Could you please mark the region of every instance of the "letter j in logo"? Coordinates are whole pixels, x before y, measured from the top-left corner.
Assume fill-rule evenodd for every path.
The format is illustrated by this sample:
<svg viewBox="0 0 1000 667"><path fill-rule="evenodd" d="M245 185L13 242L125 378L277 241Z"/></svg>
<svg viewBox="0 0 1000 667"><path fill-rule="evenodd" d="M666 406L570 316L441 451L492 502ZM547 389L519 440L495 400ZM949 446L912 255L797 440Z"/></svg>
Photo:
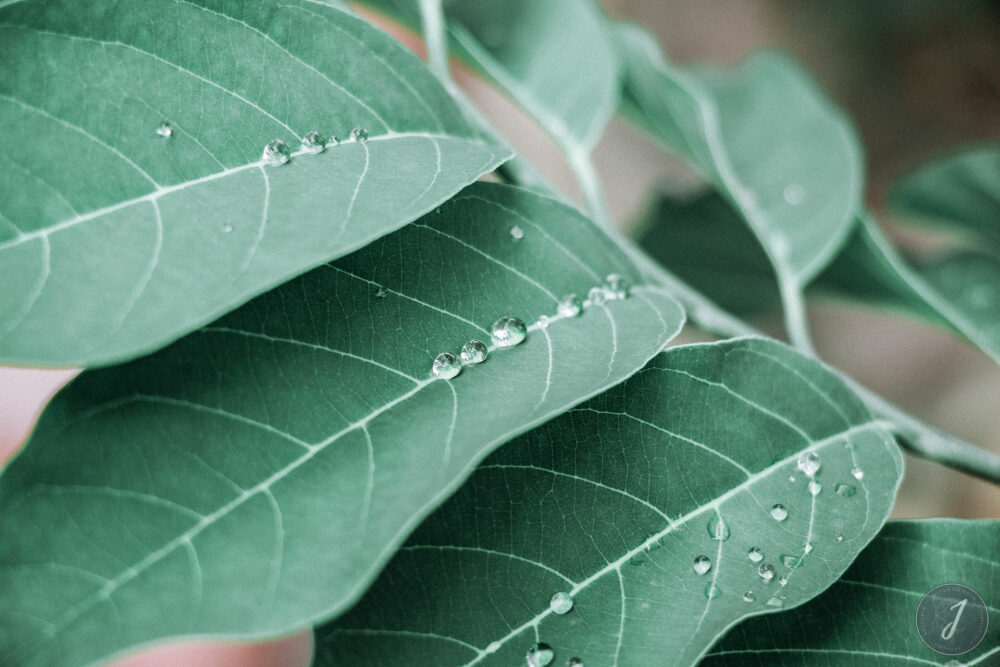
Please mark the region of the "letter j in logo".
<svg viewBox="0 0 1000 667"><path fill-rule="evenodd" d="M981 596L969 587L956 583L950 583L935 587L924 596L918 605L916 615L916 626L919 636L926 645L937 653L952 656L964 654L974 649L984 639L988 626L988 609Z"/></svg>

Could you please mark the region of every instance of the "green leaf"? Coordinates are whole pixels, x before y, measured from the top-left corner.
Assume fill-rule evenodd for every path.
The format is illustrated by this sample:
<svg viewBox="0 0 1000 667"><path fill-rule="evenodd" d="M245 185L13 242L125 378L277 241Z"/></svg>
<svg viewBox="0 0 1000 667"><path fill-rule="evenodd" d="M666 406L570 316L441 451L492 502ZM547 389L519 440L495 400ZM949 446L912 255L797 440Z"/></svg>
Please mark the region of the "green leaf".
<svg viewBox="0 0 1000 667"><path fill-rule="evenodd" d="M920 169L896 185L890 192L890 207L903 219L955 228L971 236L984 238L995 250L1000 250L1000 146L982 146L939 160Z"/></svg>
<svg viewBox="0 0 1000 667"><path fill-rule="evenodd" d="M829 262L847 238L861 201L864 172L859 142L849 122L796 64L777 53L758 53L736 68L722 69L705 67L682 69L664 61L655 42L645 32L622 24L618 33L626 62L625 113L686 159L735 206L761 243L782 280L800 288Z"/></svg>
<svg viewBox="0 0 1000 667"><path fill-rule="evenodd" d="M995 665L1000 652L1000 609L996 605L997 583L1000 579L1000 521L936 519L890 522L838 582L820 596L793 612L751 619L738 626L700 663L705 667L740 664L800 665L895 667L899 665ZM945 582L957 582L976 590L989 607L989 628L985 640L974 651L956 656L959 662L948 662L949 656L938 654L924 644L915 627L915 611L922 597L932 589Z"/></svg>
<svg viewBox="0 0 1000 667"><path fill-rule="evenodd" d="M526 342L512 349L494 350L483 364L467 367L450 382L431 378L432 359L474 338L489 341L489 324L501 316L517 316L529 323L557 314L557 300L567 292L585 293L611 271L636 281L637 270L605 234L565 204L511 187L476 183L428 216L328 266L321 267L252 301L224 318L149 357L121 366L84 373L52 401L27 446L0 478L0 616L8 632L0 644L0 663L25 667L87 663L128 647L173 635L262 636L287 632L327 618L353 603L411 530L467 477L474 465L500 443L635 373L677 333L684 318L679 306L661 291L637 285L628 298L588 305L581 316L530 326ZM524 233L519 241L510 234L516 224Z"/></svg>
<svg viewBox="0 0 1000 667"><path fill-rule="evenodd" d="M902 458L891 436L828 369L780 344L762 339L741 339L720 343L673 348L662 354L625 383L504 446L485 461L456 496L422 524L355 609L317 631L317 664L523 665L527 649L538 640L553 647L560 665L575 656L592 665L691 665L732 625L746 616L778 610L772 598L787 607L801 603L831 585L875 534L889 513L902 470ZM797 460L806 451L819 456L818 495L811 494ZM572 597L572 611L560 616L549 605L557 591ZM767 583L757 573L762 564L772 564L775 574ZM784 506L788 517L778 522L769 514L776 503ZM701 575L693 567L702 554L712 567ZM764 554L758 563L747 556L755 546ZM706 594L714 585L720 593L710 599Z"/></svg>
<svg viewBox="0 0 1000 667"><path fill-rule="evenodd" d="M0 264L5 288L0 295L0 360L10 363L50 365L103 365L147 353L220 316L257 294L323 262L357 249L423 214L502 161L507 153L470 126L435 78L415 56L384 33L337 8L306 0L266 0L245 5L209 0L170 0L160 3L83 2L26 0L0 8L0 141L10 148L0 178ZM300 138L312 129L346 138L354 126L368 129L370 141L332 146L319 155L296 153L289 164L273 168L262 163L262 147L277 138L298 152ZM160 137L157 128L169 121L172 135Z"/></svg>

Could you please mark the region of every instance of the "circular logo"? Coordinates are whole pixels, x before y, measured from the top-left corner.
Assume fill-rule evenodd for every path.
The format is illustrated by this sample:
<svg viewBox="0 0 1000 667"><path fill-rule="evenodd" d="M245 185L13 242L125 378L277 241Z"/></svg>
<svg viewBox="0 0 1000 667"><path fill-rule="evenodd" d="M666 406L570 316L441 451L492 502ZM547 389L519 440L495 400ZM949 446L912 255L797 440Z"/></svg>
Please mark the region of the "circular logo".
<svg viewBox="0 0 1000 667"><path fill-rule="evenodd" d="M959 583L948 583L936 587L923 596L917 607L916 616L916 626L919 636L926 645L937 653L951 656L964 654L974 649L985 637L988 626L988 609L982 597L972 589Z"/></svg>

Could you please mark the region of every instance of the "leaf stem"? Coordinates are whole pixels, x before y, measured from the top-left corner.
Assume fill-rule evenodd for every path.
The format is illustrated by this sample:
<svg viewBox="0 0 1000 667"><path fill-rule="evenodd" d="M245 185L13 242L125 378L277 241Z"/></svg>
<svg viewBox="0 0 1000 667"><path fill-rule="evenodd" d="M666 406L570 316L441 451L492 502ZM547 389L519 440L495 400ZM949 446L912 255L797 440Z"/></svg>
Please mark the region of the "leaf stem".
<svg viewBox="0 0 1000 667"><path fill-rule="evenodd" d="M584 147L577 145L570 146L565 144L561 147L579 184L587 212L600 226L606 229L614 229L614 223L607 208L601 184L594 167L590 152Z"/></svg>
<svg viewBox="0 0 1000 667"><path fill-rule="evenodd" d="M419 7L422 29L430 68L450 92L454 92L454 84L451 78L448 61L448 52L444 26L445 25L441 0L419 0Z"/></svg>
<svg viewBox="0 0 1000 667"><path fill-rule="evenodd" d="M818 357L813 345L809 331L807 316L801 288L795 279L787 275L778 274L779 289L783 308L785 327L790 341L797 350L812 357Z"/></svg>

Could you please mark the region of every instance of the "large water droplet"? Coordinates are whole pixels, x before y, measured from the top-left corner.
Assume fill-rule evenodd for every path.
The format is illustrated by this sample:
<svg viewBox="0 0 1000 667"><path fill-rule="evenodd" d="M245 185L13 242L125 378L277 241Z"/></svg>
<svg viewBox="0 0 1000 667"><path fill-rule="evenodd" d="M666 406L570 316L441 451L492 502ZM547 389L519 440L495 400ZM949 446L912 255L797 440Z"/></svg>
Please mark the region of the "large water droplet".
<svg viewBox="0 0 1000 667"><path fill-rule="evenodd" d="M290 160L291 154L291 150L285 142L279 139L275 139L267 143L262 152L262 160L265 164L277 166L285 164Z"/></svg>
<svg viewBox="0 0 1000 667"><path fill-rule="evenodd" d="M772 564L766 563L761 563L758 568L758 576L766 582L770 582L775 575L775 570Z"/></svg>
<svg viewBox="0 0 1000 667"><path fill-rule="evenodd" d="M472 339L462 346L460 353L460 357L462 362L467 365L482 363L488 357L488 348L485 343L477 339Z"/></svg>
<svg viewBox="0 0 1000 667"><path fill-rule="evenodd" d="M852 476L857 480L861 480L864 476L864 471L857 467L855 467L851 469Z"/></svg>
<svg viewBox="0 0 1000 667"><path fill-rule="evenodd" d="M301 149L307 152L314 154L322 152L325 148L327 144L327 138L318 131L314 130L307 133L301 140Z"/></svg>
<svg viewBox="0 0 1000 667"><path fill-rule="evenodd" d="M749 603L755 601L755 595L752 590L747 590L742 597L743 601Z"/></svg>
<svg viewBox="0 0 1000 667"><path fill-rule="evenodd" d="M798 458L797 463L798 469L811 478L818 472L821 466L819 456L813 451L803 452Z"/></svg>
<svg viewBox="0 0 1000 667"><path fill-rule="evenodd" d="M715 514L710 520L707 526L708 532L713 540L724 541L730 537L730 529L728 525L719 514Z"/></svg>
<svg viewBox="0 0 1000 667"><path fill-rule="evenodd" d="M578 296L574 294L567 294L559 302L557 309L558 315L564 317L576 317L582 312L582 302Z"/></svg>
<svg viewBox="0 0 1000 667"><path fill-rule="evenodd" d="M170 123L164 120L156 129L156 134L162 137L167 138L171 137L173 133L172 127Z"/></svg>
<svg viewBox="0 0 1000 667"><path fill-rule="evenodd" d="M607 293L609 297L623 299L627 297L628 283L624 277L616 273L611 273L606 276L606 283Z"/></svg>
<svg viewBox="0 0 1000 667"><path fill-rule="evenodd" d="M694 559L693 568L698 575L704 575L712 568L712 564L709 558L703 554Z"/></svg>
<svg viewBox="0 0 1000 667"><path fill-rule="evenodd" d="M785 507L781 504L774 504L769 513L772 518L777 521L784 521L786 518L787 520L788 512Z"/></svg>
<svg viewBox="0 0 1000 667"><path fill-rule="evenodd" d="M809 492L812 496L816 496L822 491L822 487L819 483L814 480L810 480L808 487Z"/></svg>
<svg viewBox="0 0 1000 667"><path fill-rule="evenodd" d="M596 286L588 290L587 299L592 305L601 305L605 303L607 295L604 287Z"/></svg>
<svg viewBox="0 0 1000 667"><path fill-rule="evenodd" d="M523 229L519 226L515 225L510 230L510 236L515 240L519 240L524 238L524 233Z"/></svg>
<svg viewBox="0 0 1000 667"><path fill-rule="evenodd" d="M747 552L747 556L750 561L756 563L760 562L764 557L762 550L758 547L753 547Z"/></svg>
<svg viewBox="0 0 1000 667"><path fill-rule="evenodd" d="M790 555L782 555L780 559L782 564L786 567L790 569L796 569L802 566L802 558Z"/></svg>
<svg viewBox="0 0 1000 667"><path fill-rule="evenodd" d="M783 195L785 200L789 205L796 206L802 203L805 197L805 191L803 187L796 183L788 185L784 190Z"/></svg>
<svg viewBox="0 0 1000 667"><path fill-rule="evenodd" d="M434 360L432 366L432 372L437 378L446 380L451 379L458 375L463 367L454 354L445 352L438 355Z"/></svg>
<svg viewBox="0 0 1000 667"><path fill-rule="evenodd" d="M492 324L491 331L492 342L498 347L505 348L516 346L526 339L527 329L523 321L515 317L507 317L501 317Z"/></svg>
<svg viewBox="0 0 1000 667"><path fill-rule="evenodd" d="M562 592L557 592L550 599L549 607L552 612L559 615L563 615L569 612L573 607L574 602L572 598L568 593Z"/></svg>
<svg viewBox="0 0 1000 667"><path fill-rule="evenodd" d="M705 589L705 597L709 599L713 599L718 597L721 595L721 591L719 587L714 583L708 583Z"/></svg>
<svg viewBox="0 0 1000 667"><path fill-rule="evenodd" d="M363 143L368 140L369 134L367 130L363 128L357 127L352 130L350 134L349 140L353 142L359 143Z"/></svg>
<svg viewBox="0 0 1000 667"><path fill-rule="evenodd" d="M836 494L845 497L853 497L856 493L856 489L853 485L847 484L837 484L835 488Z"/></svg>
<svg viewBox="0 0 1000 667"><path fill-rule="evenodd" d="M550 664L554 658L554 652L549 645L542 643L537 643L529 648L526 654L526 663L528 667L544 667Z"/></svg>

